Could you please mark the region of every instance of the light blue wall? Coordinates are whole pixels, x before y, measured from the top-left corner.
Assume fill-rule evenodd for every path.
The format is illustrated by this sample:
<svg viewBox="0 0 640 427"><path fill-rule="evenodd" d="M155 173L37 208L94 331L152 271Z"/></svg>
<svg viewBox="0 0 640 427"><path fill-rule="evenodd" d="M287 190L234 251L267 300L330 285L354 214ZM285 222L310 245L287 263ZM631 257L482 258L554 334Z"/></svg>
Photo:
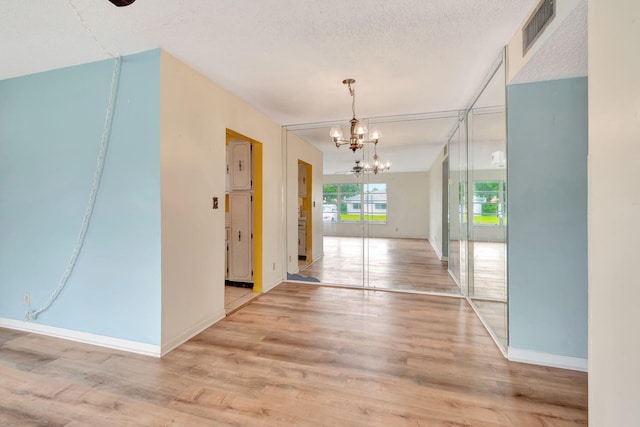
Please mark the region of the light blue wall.
<svg viewBox="0 0 640 427"><path fill-rule="evenodd" d="M510 347L566 356L587 358L587 146L588 142L587 81L587 77L508 86L508 215L509 333Z"/></svg>
<svg viewBox="0 0 640 427"><path fill-rule="evenodd" d="M62 276L76 242L89 196L107 106L113 61L109 60L0 81L0 318L22 320L27 308L22 304L24 291L31 294L31 309L37 309L44 304ZM83 250L67 286L52 307L37 318L35 322L68 329L152 344L160 344L161 289L160 264L160 191L159 132L160 50L123 57L117 103L115 107L112 133L101 186Z"/></svg>

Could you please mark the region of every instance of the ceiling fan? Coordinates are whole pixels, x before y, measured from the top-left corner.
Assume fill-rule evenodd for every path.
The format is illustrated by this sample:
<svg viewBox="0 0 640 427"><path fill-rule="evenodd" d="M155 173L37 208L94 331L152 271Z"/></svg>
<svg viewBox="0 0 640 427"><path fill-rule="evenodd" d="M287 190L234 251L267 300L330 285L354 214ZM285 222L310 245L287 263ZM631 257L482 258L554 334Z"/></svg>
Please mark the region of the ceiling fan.
<svg viewBox="0 0 640 427"><path fill-rule="evenodd" d="M130 5L136 1L134 0L109 0L110 2L116 6L121 7Z"/></svg>
<svg viewBox="0 0 640 427"><path fill-rule="evenodd" d="M354 175L359 176L361 173L366 171L366 164L362 165L360 160L356 160L354 165L353 168L347 171L341 171L335 172L335 174L348 175Z"/></svg>

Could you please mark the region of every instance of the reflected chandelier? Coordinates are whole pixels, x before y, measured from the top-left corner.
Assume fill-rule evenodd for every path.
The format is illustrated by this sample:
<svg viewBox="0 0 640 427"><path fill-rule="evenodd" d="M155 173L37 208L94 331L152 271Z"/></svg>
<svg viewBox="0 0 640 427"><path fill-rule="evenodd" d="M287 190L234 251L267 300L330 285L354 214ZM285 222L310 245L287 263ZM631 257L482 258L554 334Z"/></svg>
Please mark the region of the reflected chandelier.
<svg viewBox="0 0 640 427"><path fill-rule="evenodd" d="M382 163L379 159L379 155L378 157L376 147L374 144L374 152L373 161L371 165L365 161L364 163L359 160L355 160L355 165L352 169L352 171L357 177L362 173L372 172L377 175L380 171L389 170L391 166L391 162Z"/></svg>

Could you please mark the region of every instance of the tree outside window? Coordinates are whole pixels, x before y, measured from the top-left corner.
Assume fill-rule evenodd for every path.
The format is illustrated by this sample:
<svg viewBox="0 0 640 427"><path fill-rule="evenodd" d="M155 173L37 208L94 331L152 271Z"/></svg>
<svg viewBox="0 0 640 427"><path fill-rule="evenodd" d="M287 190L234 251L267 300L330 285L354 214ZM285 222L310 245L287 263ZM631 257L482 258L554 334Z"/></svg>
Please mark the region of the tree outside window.
<svg viewBox="0 0 640 427"><path fill-rule="evenodd" d="M505 201L506 189L506 183L503 181L477 181L473 183L473 224L480 225L506 225L506 205Z"/></svg>
<svg viewBox="0 0 640 427"><path fill-rule="evenodd" d="M339 213L337 221L342 222L359 222L366 221L370 223L377 223L382 224L386 223L387 217L387 201L386 184L381 183L377 184L325 184L323 187L323 212L328 212L334 209ZM329 213L323 216L323 220L327 222L334 221Z"/></svg>

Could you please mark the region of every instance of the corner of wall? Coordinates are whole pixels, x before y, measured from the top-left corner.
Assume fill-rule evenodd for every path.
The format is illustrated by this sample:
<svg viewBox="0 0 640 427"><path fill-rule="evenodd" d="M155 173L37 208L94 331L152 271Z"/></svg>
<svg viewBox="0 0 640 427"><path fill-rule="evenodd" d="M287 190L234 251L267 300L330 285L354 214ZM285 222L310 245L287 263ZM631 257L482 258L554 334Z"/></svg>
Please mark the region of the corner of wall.
<svg viewBox="0 0 640 427"><path fill-rule="evenodd" d="M226 317L224 309L222 312L218 312L187 329L183 331L179 334L173 337L164 337L160 353L162 357L198 334Z"/></svg>

